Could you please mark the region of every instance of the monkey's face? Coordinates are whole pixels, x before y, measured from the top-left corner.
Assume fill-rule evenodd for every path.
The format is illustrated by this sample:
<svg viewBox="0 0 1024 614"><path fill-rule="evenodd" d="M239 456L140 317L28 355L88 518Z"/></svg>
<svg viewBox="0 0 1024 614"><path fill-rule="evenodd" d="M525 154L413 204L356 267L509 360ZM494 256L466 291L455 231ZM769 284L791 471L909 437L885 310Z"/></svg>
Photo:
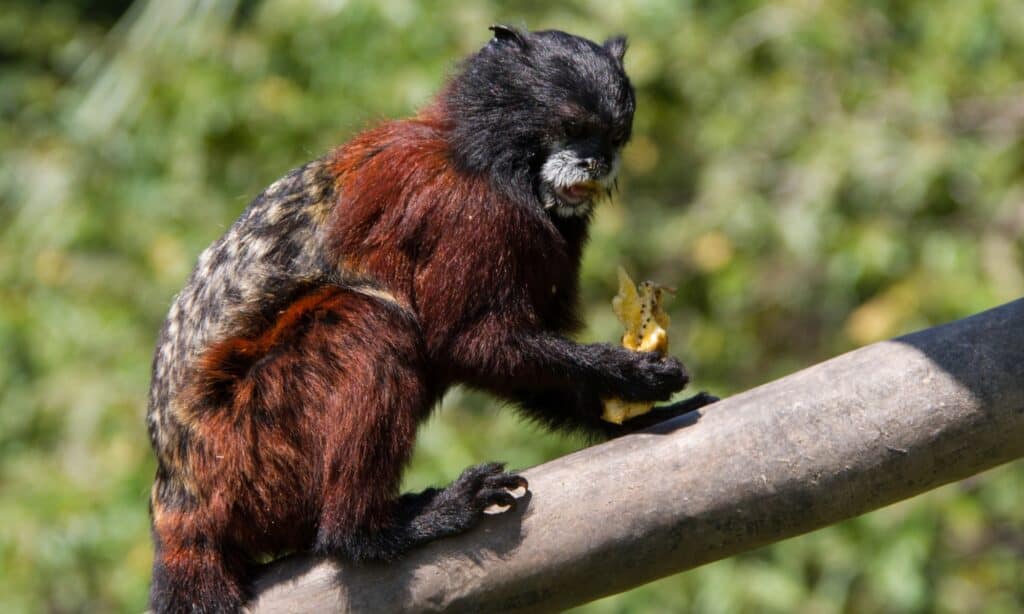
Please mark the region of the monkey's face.
<svg viewBox="0 0 1024 614"><path fill-rule="evenodd" d="M556 136L551 143L540 167L538 181L538 192L543 206L557 215L565 217L589 215L596 200L611 193L615 185L620 158L620 151L629 135L629 125L617 125L578 105L568 105L565 117L556 117L552 131Z"/></svg>
<svg viewBox="0 0 1024 614"><path fill-rule="evenodd" d="M559 217L589 216L595 201L613 190L621 149L630 136L635 103L633 89L623 69L622 61L626 46L624 38L614 38L600 44L559 31L526 32L495 25L495 38L483 49L466 61L463 71L453 82L446 102L455 127L453 131L456 159L470 170L490 172L496 186L519 200L528 200Z"/></svg>

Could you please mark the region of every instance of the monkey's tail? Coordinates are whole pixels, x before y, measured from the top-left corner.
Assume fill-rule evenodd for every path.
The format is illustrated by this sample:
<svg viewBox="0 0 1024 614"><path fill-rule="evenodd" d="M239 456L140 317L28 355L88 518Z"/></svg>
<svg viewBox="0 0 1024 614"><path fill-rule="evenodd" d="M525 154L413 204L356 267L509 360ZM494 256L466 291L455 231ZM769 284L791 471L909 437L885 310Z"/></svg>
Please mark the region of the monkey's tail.
<svg viewBox="0 0 1024 614"><path fill-rule="evenodd" d="M150 608L156 614L216 614L240 612L247 598L246 583L246 566L239 556L224 552L220 544L203 536L186 536L176 535L168 539L160 539L158 527L154 527L154 537L156 544L150 599Z"/></svg>

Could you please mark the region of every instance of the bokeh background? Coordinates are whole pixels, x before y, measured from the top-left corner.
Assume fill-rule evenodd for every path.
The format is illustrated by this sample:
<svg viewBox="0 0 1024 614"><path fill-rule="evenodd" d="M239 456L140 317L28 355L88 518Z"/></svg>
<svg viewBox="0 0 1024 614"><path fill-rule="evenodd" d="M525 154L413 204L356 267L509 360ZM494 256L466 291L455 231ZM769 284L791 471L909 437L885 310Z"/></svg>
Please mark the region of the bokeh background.
<svg viewBox="0 0 1024 614"><path fill-rule="evenodd" d="M381 119L408 114L431 98L458 58L486 43L491 22L564 29L599 39L622 31L632 37L626 63L638 91L638 113L617 200L599 209L583 271L588 340L615 340L619 330L610 308L617 266L680 288L671 305L673 348L695 372L695 385L724 395L745 389L869 342L970 314L1024 295L1024 4L1018 0L794 0L781 2L677 0L479 2L147 0L5 1L0 14L0 608L5 612L106 612L143 610L151 558L146 501L154 466L143 424L151 352L162 318L200 251L230 224L251 198L280 175ZM1024 465L1017 463L822 531L730 559L585 606L584 612L1024 612ZM584 442L542 434L485 396L454 390L422 432L407 487L447 482L468 464L498 457L523 468L579 448Z"/></svg>

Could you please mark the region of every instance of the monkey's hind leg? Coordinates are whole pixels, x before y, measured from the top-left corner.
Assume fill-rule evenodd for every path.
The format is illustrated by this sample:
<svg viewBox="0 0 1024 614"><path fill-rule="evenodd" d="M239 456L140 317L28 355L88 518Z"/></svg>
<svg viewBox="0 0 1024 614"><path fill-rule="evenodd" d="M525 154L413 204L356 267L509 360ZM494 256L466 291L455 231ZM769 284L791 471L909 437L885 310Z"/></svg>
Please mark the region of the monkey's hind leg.
<svg viewBox="0 0 1024 614"><path fill-rule="evenodd" d="M416 545L467 530L481 520L485 509L494 504L511 509L516 500L508 491L528 486L523 478L503 472L503 465L493 463L467 469L450 487L398 497L401 475L413 448L417 428L436 401L417 323L409 313L374 298L345 296L324 308L336 310L337 317L324 316L324 325L304 340L303 354L320 355L329 350L338 368L336 394L323 399L320 431L325 439L321 509L314 550L359 561L394 559Z"/></svg>

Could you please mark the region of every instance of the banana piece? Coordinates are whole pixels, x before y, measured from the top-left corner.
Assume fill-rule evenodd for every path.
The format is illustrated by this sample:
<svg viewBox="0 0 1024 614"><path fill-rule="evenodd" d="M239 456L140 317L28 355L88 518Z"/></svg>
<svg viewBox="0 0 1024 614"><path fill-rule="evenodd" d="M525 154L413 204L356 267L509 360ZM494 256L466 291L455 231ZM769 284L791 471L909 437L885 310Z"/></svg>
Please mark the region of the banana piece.
<svg viewBox="0 0 1024 614"><path fill-rule="evenodd" d="M671 320L662 308L661 302L666 292L673 293L674 289L656 284L650 281L643 281L637 287L623 268L618 268L619 291L612 301L613 310L625 329L621 342L623 346L634 351L658 352L665 356L668 351L668 327ZM651 410L653 403L643 402L630 402L614 398L604 400L603 420L619 424L629 418L645 414Z"/></svg>

